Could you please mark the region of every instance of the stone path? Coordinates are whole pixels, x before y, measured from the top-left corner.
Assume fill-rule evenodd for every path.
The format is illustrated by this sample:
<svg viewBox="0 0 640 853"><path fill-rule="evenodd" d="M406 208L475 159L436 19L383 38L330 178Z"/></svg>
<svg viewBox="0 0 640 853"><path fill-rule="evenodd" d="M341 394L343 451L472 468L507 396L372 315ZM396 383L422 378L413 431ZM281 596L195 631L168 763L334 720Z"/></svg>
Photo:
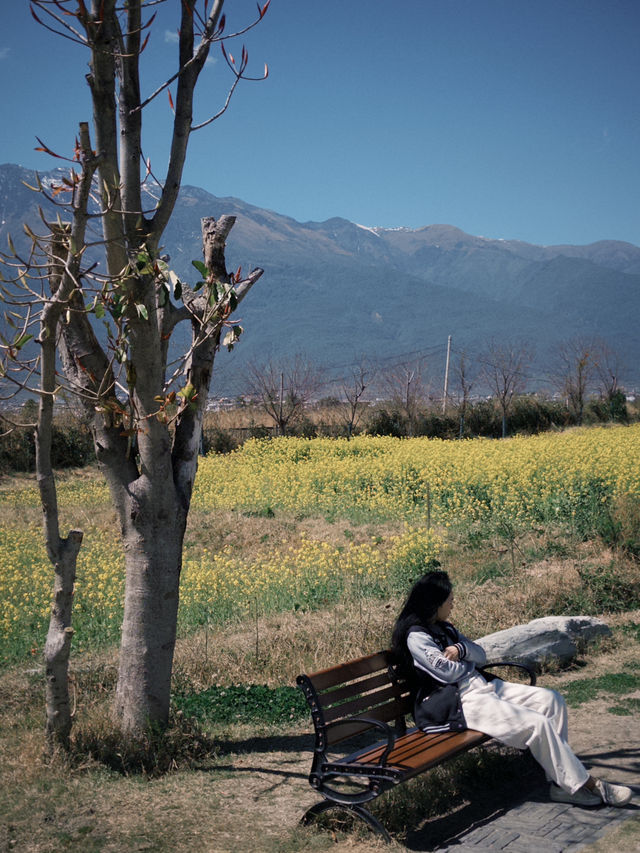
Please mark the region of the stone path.
<svg viewBox="0 0 640 853"><path fill-rule="evenodd" d="M472 826L438 847L438 851L453 853L480 853L484 851L504 850L513 853L575 853L597 840L625 820L640 812L640 788L634 787L635 796L629 806L620 809L611 807L590 809L555 803L548 799L547 791L545 786L522 801L508 808L503 812L492 815L478 825Z"/></svg>

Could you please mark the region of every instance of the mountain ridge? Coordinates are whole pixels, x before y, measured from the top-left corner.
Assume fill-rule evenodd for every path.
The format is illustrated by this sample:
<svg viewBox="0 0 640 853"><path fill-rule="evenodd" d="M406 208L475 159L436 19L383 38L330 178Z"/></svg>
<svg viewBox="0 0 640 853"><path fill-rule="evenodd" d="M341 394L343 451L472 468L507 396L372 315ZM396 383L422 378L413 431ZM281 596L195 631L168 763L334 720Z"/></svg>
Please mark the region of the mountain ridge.
<svg viewBox="0 0 640 853"><path fill-rule="evenodd" d="M547 369L554 347L569 338L597 335L618 351L632 374L640 359L640 343L635 329L640 305L640 247L624 241L601 240L585 245L538 246L521 241L470 235L453 225L433 224L418 228L366 226L336 216L322 222L303 222L233 197L220 198L199 187L184 185L163 242L172 268L186 281L195 279L191 260L201 257L201 217L228 214L238 217L227 244L228 269L262 267L266 273L237 311L246 334L232 353L219 356L220 375L242 373L249 360L286 357L302 351L321 366L354 361L364 355L379 361L411 350L424 351L440 345L439 360L448 335L452 335L457 349L478 355L490 340L518 339L537 346L539 370ZM49 217L56 209L20 183L35 184L35 173L10 163L0 167L0 240L6 245L6 233L11 233L16 244L25 242L21 222L41 226L37 208L40 203ZM61 172L39 173L44 180L54 179Z"/></svg>

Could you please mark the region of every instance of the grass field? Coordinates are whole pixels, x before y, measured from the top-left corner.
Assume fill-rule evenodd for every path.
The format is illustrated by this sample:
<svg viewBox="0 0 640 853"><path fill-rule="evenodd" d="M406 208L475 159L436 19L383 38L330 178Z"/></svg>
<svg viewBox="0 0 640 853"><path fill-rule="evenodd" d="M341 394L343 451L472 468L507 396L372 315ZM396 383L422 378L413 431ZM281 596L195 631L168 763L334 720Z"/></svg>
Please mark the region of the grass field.
<svg viewBox="0 0 640 853"><path fill-rule="evenodd" d="M462 535L470 542L490 539L508 549L513 570L522 542L558 529L583 539L600 536L609 544L640 548L636 526L640 488L640 425L628 427L589 429L502 441L476 440L456 442L422 439L377 438L250 441L232 455L208 457L201 462L185 546L180 619L181 632L234 619L254 619L261 614L325 607L334 602L402 593L424 565L440 557ZM122 613L123 563L107 489L95 471L86 470L64 477L59 490L64 525L84 528L86 541L80 555L74 618L77 648L85 649L116 642ZM41 648L47 621L51 581L39 530L39 498L34 482L3 483L0 558L4 569L0 582L0 660L14 660ZM485 574L500 570L485 566Z"/></svg>
<svg viewBox="0 0 640 853"><path fill-rule="evenodd" d="M77 711L71 756L42 760L42 650L52 581L41 541L39 502L34 478L7 478L1 482L0 574L0 730L1 848L28 850L231 850L244 848L271 851L335 849L325 836L296 831L295 816L312 793L306 783L308 730L300 697L292 687L295 676L385 646L404 591L425 566L439 560L457 583L455 622L472 637L551 613L601 613L616 624L613 643L591 652L579 674L548 673L545 677L564 685L579 715L599 701L611 720L632 720L637 711L638 671L631 664L640 649L640 425L578 430L528 438L455 442L380 438L250 441L234 454L201 459L185 547L171 730L163 743L125 748L108 719L116 672L116 647L122 610L123 578L116 519L97 470L67 472L58 484L63 527L84 529L74 607L73 688ZM437 785L462 797L510 767L510 756L490 756L462 765L458 774L465 784L438 777ZM428 798L411 789L418 806L381 806L399 839ZM598 662L604 656L619 661L607 682ZM341 839L337 846L356 850L359 842ZM258 808L265 797L274 809Z"/></svg>

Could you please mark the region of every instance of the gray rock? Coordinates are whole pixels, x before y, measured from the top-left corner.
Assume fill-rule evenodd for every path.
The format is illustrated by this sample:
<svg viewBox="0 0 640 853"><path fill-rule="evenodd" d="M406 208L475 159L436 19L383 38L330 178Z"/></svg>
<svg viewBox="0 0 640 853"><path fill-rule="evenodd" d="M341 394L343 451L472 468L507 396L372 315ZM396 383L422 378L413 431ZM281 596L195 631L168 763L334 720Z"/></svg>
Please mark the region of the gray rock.
<svg viewBox="0 0 640 853"><path fill-rule="evenodd" d="M578 654L579 648L599 637L607 637L612 634L609 628L603 621L587 616L552 616L536 619L526 624L489 634L476 641L484 648L489 662L509 660L530 665L536 667L545 661L554 660L564 663L571 661Z"/></svg>

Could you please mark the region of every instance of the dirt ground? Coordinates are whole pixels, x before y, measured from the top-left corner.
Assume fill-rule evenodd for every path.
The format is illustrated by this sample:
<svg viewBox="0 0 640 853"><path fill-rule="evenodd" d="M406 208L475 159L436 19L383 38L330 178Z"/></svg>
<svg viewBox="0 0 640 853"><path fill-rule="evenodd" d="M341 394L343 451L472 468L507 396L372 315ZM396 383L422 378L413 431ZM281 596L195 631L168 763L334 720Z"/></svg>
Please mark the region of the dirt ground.
<svg viewBox="0 0 640 853"><path fill-rule="evenodd" d="M226 745L234 753L225 769L225 778L215 783L224 804L226 829L216 836L216 847L206 848L217 853L230 853L242 848L246 839L243 825L250 811L261 828L266 849L347 851L361 853L375 849L389 849L370 836L361 839L323 833L324 838L313 838L321 834L309 829L296 830L296 821L318 798L307 782L310 763L311 736L302 729L285 737L250 741ZM570 710L570 738L573 747L594 775L634 787L636 808L640 805L640 716L621 716L608 712L614 701L610 695L586 703ZM473 801L464 802L452 813L439 816L411 829L402 842L396 841L393 847L421 851L434 850L480 821L525 797L528 785L540 785L543 778L538 766L524 757L521 784L508 784L507 789L497 784L490 790L479 790ZM610 671L618 671L626 659L633 660L637 647L625 655L619 652L600 655L589 661L589 666L576 672L544 675L538 680L541 685L551 687L579 678L592 678ZM640 812L630 811L630 819L592 847L593 853L637 853L640 849ZM288 846L279 847L276 839L292 834ZM625 698L640 698L640 691L625 695ZM241 785L242 797L234 797Z"/></svg>

